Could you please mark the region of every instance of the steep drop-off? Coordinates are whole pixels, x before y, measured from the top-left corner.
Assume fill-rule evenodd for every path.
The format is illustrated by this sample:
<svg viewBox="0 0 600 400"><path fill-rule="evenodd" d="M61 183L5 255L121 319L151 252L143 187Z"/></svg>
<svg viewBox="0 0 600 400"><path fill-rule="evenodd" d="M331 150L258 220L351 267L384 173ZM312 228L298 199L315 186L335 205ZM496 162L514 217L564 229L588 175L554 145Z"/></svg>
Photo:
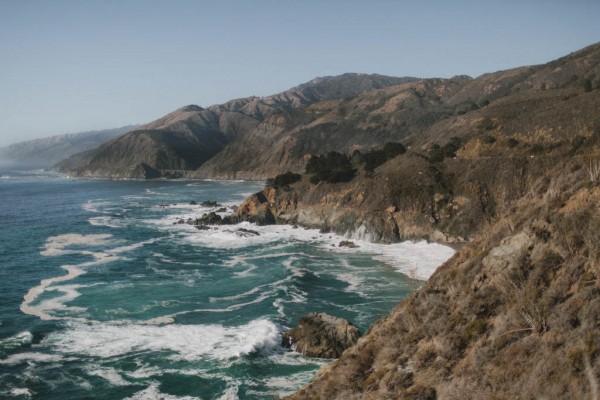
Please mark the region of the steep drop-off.
<svg viewBox="0 0 600 400"><path fill-rule="evenodd" d="M246 200L237 211L241 219L258 215L283 223L296 223L384 241L425 238L440 242L469 242L450 260L438 269L425 286L396 307L390 315L378 321L363 338L333 363L322 368L316 378L290 399L540 399L595 399L599 397L600 360L600 84L595 77L600 64L599 49L596 45L546 66L527 70L528 77L504 95L432 123L428 128L403 138L407 151L367 172L359 154L351 159L357 175L347 183L311 182L310 173L293 183L270 187Z"/></svg>

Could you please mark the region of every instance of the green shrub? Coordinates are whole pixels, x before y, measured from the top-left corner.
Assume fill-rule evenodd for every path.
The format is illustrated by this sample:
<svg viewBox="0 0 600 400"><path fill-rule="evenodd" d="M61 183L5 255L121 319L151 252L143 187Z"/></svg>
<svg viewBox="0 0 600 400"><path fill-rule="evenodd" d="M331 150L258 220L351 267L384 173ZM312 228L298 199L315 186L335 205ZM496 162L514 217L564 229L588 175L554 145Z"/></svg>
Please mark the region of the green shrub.
<svg viewBox="0 0 600 400"><path fill-rule="evenodd" d="M460 147L462 143L460 139L457 137L452 137L448 143L446 143L442 149L445 157L451 158L456 157L456 152Z"/></svg>
<svg viewBox="0 0 600 400"><path fill-rule="evenodd" d="M267 186L278 187L285 187L300 180L302 175L293 173L288 171L286 173L278 175L274 178L267 181Z"/></svg>
<svg viewBox="0 0 600 400"><path fill-rule="evenodd" d="M306 173L312 175L310 178L310 182L314 184L323 181L330 183L347 182L353 179L355 175L355 171L352 164L351 160L347 155L336 152L330 152L325 155L317 156L312 156L309 160L306 167Z"/></svg>
<svg viewBox="0 0 600 400"><path fill-rule="evenodd" d="M406 148L400 143L388 142L383 148L370 150L370 151L362 155L360 159L364 165L365 171L369 172L373 172L377 167L389 160L393 158L406 152Z"/></svg>
<svg viewBox="0 0 600 400"><path fill-rule="evenodd" d="M487 135L483 137L482 142L488 144L492 144L496 142L496 138L490 135Z"/></svg>
<svg viewBox="0 0 600 400"><path fill-rule="evenodd" d="M513 148L517 146L519 143L516 139L512 138L509 138L507 141L507 145L509 148Z"/></svg>
<svg viewBox="0 0 600 400"><path fill-rule="evenodd" d="M435 145L432 145L428 152L428 156L427 157L429 161L429 162L433 163L442 162L444 159L444 150L437 144L433 144Z"/></svg>

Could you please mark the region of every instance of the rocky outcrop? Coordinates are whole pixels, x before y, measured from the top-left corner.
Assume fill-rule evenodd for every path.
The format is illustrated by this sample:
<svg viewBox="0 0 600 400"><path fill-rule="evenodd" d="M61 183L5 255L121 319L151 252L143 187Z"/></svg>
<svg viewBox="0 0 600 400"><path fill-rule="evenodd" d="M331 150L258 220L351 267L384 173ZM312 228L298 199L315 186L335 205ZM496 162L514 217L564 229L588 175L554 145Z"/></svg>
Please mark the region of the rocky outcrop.
<svg viewBox="0 0 600 400"><path fill-rule="evenodd" d="M483 229L479 235L434 273L425 286L398 305L387 317L378 321L358 343L344 352L339 359L321 369L314 380L289 399L373 399L398 398L481 399L550 398L555 399L596 398L600 376L600 241L598 227L600 223L600 174L593 172L599 158L572 157L557 160L535 179L522 199L514 201L509 209Z"/></svg>
<svg viewBox="0 0 600 400"><path fill-rule="evenodd" d="M336 358L340 356L344 350L355 344L358 340L360 336L359 330L346 320L323 313L311 313L300 318L298 326L283 333L282 338L282 346L289 347L305 355L313 357L330 358Z"/></svg>

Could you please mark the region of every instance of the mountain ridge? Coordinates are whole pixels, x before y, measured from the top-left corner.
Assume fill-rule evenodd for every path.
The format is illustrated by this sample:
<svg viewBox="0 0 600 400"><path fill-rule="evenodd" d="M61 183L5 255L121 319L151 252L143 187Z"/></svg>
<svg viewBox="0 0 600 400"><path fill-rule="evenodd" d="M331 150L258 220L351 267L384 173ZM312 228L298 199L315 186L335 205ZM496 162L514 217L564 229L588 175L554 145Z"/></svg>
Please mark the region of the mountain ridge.
<svg viewBox="0 0 600 400"><path fill-rule="evenodd" d="M20 163L34 164L49 167L66 158L78 153L90 150L113 138L137 127L139 125L129 125L121 127L109 129L57 135L43 138L14 143L0 148L0 158L6 161Z"/></svg>
<svg viewBox="0 0 600 400"><path fill-rule="evenodd" d="M164 176L179 176L190 173L200 165L220 152L228 142L252 130L263 120L283 111L300 107L318 100L339 96L345 96L401 82L411 81L415 78L396 78L379 75L355 74L346 74L335 77L327 77L319 78L272 96L238 99L219 105L206 108L186 106L139 128L145 131L145 135L153 136L153 140L139 141L139 133L131 132L125 137L106 143L94 151L57 164L57 169L76 176L85 176L123 178L142 178ZM129 160L126 155L131 152L135 156ZM199 142L200 137L209 144L204 145ZM147 165L142 169L135 166ZM196 150L197 157L192 154Z"/></svg>

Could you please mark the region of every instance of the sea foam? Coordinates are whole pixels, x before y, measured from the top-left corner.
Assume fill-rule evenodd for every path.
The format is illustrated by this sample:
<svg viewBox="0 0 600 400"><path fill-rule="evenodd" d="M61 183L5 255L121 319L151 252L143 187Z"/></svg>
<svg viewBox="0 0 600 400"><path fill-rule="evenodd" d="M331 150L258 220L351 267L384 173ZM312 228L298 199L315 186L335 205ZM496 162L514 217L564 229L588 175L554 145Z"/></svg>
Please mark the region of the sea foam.
<svg viewBox="0 0 600 400"><path fill-rule="evenodd" d="M194 361L202 359L226 359L243 356L256 351L269 352L279 344L279 327L266 319L258 319L244 325L228 327L220 325L182 325L176 324L161 326L154 326L138 324L129 324L121 325L106 323L87 323L71 322L66 330L50 334L43 342L64 354L80 354L104 358L115 357L130 353L151 352L170 352L172 360Z"/></svg>

